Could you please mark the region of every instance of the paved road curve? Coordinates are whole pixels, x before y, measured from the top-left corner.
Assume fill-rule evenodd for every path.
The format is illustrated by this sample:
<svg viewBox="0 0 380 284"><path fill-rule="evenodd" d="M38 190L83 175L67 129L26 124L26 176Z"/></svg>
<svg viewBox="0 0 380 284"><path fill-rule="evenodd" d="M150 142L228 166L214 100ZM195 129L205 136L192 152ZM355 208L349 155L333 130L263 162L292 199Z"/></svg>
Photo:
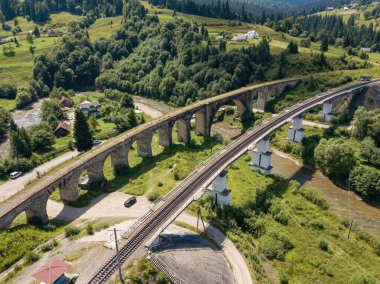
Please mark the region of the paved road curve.
<svg viewBox="0 0 380 284"><path fill-rule="evenodd" d="M277 116L265 121L257 127L249 130L243 135L215 154L210 159L203 163L180 184L176 187L163 204L153 211L140 222L133 231L131 231L120 251L122 261L124 261L145 241L150 237L154 236L157 231L186 203L196 194L202 190L225 168L232 163L261 140L276 130L284 125L293 118L316 107L324 102L361 88L373 83L380 83L380 79L376 79L371 82L363 82L328 91L304 101L282 112ZM90 283L104 283L113 273L117 267L117 261L115 256L106 263L90 281Z"/></svg>

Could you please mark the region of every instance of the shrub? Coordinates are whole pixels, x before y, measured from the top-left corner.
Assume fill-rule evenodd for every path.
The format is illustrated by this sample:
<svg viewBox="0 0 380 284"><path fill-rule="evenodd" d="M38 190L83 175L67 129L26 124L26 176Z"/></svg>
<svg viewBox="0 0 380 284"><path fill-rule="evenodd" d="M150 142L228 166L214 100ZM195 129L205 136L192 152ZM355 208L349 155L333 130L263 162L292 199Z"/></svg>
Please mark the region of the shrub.
<svg viewBox="0 0 380 284"><path fill-rule="evenodd" d="M311 202L316 205L322 209L327 210L329 206L326 200L319 194L311 189L302 187L303 188L300 188L298 192L307 200Z"/></svg>
<svg viewBox="0 0 380 284"><path fill-rule="evenodd" d="M90 222L86 227L86 231L88 235L93 235L94 233L94 229L92 224Z"/></svg>
<svg viewBox="0 0 380 284"><path fill-rule="evenodd" d="M163 184L160 180L157 184L158 187L162 187L163 185Z"/></svg>
<svg viewBox="0 0 380 284"><path fill-rule="evenodd" d="M53 241L48 243L49 244L46 244L41 247L41 251L44 252L51 251L51 250L59 245L59 240L58 242L55 238Z"/></svg>
<svg viewBox="0 0 380 284"><path fill-rule="evenodd" d="M315 230L324 230L324 225L322 221L317 219L313 219L315 220L311 220L308 224L309 227Z"/></svg>
<svg viewBox="0 0 380 284"><path fill-rule="evenodd" d="M25 256L25 260L26 264L31 264L39 260L40 258L40 254L39 254L35 252L32 251L28 252Z"/></svg>
<svg viewBox="0 0 380 284"><path fill-rule="evenodd" d="M80 229L75 227L69 226L65 228L65 236L66 238L77 235L80 233Z"/></svg>
<svg viewBox="0 0 380 284"><path fill-rule="evenodd" d="M148 193L147 197L149 201L153 202L158 198L160 197L160 193L157 191L152 191Z"/></svg>
<svg viewBox="0 0 380 284"><path fill-rule="evenodd" d="M328 243L324 240L320 240L318 245L321 250L324 251L328 251Z"/></svg>

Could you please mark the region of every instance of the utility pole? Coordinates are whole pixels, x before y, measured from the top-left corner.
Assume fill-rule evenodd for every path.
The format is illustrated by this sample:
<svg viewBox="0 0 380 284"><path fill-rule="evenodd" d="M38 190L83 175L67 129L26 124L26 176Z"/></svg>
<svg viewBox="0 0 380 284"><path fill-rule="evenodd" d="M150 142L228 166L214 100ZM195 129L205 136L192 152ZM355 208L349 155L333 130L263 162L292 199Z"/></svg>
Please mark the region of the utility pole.
<svg viewBox="0 0 380 284"><path fill-rule="evenodd" d="M117 231L122 231L120 230L116 230L116 228L114 228L113 231L114 232L115 244L116 251L118 264L119 278L121 282L122 283L124 284L125 283L123 279L121 267L121 263L119 250L117 236ZM111 236L111 241L112 239L112 234ZM111 231L110 229L109 231Z"/></svg>

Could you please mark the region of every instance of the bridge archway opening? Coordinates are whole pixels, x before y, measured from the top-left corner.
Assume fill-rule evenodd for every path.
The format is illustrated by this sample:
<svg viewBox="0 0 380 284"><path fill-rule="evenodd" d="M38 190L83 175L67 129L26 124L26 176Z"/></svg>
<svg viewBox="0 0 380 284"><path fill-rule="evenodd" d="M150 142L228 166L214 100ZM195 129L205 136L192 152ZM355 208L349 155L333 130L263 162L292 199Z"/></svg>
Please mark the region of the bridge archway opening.
<svg viewBox="0 0 380 284"><path fill-rule="evenodd" d="M14 229L23 227L27 225L28 223L27 218L26 211L24 211L15 216L15 217L10 224L9 229Z"/></svg>
<svg viewBox="0 0 380 284"><path fill-rule="evenodd" d="M240 134L241 130L241 121L238 109L234 102L235 101L230 100L224 104L217 106L219 107L215 110L210 129L210 135L214 137L215 136L220 136L224 137L228 136L230 137L234 137ZM225 129L227 130L222 130L221 128Z"/></svg>

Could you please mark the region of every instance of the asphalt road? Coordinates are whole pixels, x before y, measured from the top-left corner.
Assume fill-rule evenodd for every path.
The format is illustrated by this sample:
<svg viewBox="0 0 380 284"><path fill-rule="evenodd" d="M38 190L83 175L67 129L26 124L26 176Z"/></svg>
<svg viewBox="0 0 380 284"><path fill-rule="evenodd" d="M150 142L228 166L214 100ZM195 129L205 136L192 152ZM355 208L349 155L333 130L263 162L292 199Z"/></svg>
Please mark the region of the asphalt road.
<svg viewBox="0 0 380 284"><path fill-rule="evenodd" d="M31 171L24 174L18 178L14 180L10 180L0 185L0 202L5 199L9 198L12 195L23 189L26 183L33 179L37 178L37 171L41 173L41 174L62 163L78 155L78 151L73 151L61 155L39 166Z"/></svg>

